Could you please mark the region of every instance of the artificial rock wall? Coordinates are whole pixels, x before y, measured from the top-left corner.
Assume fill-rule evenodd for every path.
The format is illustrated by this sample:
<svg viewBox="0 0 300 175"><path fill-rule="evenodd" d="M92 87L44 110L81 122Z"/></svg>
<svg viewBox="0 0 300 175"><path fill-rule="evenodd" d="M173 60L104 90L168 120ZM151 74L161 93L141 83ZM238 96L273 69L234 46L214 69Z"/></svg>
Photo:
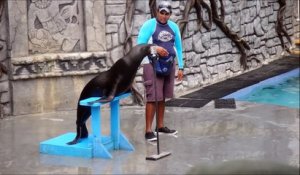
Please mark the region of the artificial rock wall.
<svg viewBox="0 0 300 175"><path fill-rule="evenodd" d="M279 57L283 52L278 36L275 30L275 25L279 8L278 0L224 0L225 18L225 24L234 32L235 32L248 43L251 48L247 53L247 64L250 69L244 70L240 63L240 54L235 44L213 22L211 32L202 27L200 32L197 23L197 15L194 7L190 12L187 26L182 37L183 41L185 67L184 71L185 77L183 82L176 82L175 89L177 96L189 90L202 87L243 73L252 69L255 69ZM126 11L126 0L120 0L114 1L112 0L106 2L106 35L107 49L110 51L112 58L120 58L123 54L122 49L125 37L124 20L124 15ZM143 0L137 0L135 3L135 9L132 27L132 36L136 41L139 29L143 22L151 17L148 2ZM293 35L295 28L299 28L299 24L296 23L297 13L297 2L293 0L287 0L287 5L284 15L284 24L290 36ZM172 0L173 13L170 19L176 22L183 18L183 12L187 1L179 0ZM142 70L140 69L136 78L137 86L143 93L142 77L141 79ZM204 12L203 16L206 21L208 20L208 15ZM209 0L206 1L210 5Z"/></svg>
<svg viewBox="0 0 300 175"><path fill-rule="evenodd" d="M52 0L3 0L4 4L0 10L0 62L9 68L9 74L0 76L1 115L14 115L76 109L77 99L84 85L96 74L109 68L113 63L124 55L123 46L126 38L125 19L127 11L126 0L62 0L58 1ZM227 26L245 40L251 48L247 53L247 63L250 69L244 70L240 64L240 54L234 43L213 23L211 31L208 31L202 27L198 31L197 16L193 8L190 13L187 26L182 37L183 41L185 68L185 77L183 82L176 82L175 89L177 95L184 93L195 88L199 88L243 73L248 70L255 69L279 57L282 52L279 39L275 30L275 25L279 8L278 0L224 0L225 12L225 22ZM135 44L139 29L145 20L150 19L149 0L136 0L134 13L131 23L131 35ZM295 9L297 5L295 0L287 0L287 6L284 16L284 25L291 36L294 32L295 24L293 23L296 17ZM171 19L178 22L182 17L186 1L172 0L173 13ZM144 90L141 75L143 70L139 68L136 80L136 85L142 94ZM204 11L203 16L207 21L207 16Z"/></svg>

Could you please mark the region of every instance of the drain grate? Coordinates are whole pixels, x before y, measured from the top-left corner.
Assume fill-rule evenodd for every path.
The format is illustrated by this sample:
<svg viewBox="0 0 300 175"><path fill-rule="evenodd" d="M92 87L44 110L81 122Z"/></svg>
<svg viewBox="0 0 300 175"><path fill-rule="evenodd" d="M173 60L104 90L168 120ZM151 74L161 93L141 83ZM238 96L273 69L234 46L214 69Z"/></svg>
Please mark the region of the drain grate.
<svg viewBox="0 0 300 175"><path fill-rule="evenodd" d="M215 108L234 108L235 110L236 106L235 99L233 98L230 98L226 99L216 99L214 100L215 106Z"/></svg>

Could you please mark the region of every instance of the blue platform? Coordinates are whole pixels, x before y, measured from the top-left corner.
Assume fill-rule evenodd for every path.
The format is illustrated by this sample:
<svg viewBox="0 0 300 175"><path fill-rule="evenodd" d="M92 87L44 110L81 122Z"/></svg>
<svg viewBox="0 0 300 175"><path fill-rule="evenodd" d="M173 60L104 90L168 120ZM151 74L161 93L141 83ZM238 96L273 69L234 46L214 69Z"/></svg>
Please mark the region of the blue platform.
<svg viewBox="0 0 300 175"><path fill-rule="evenodd" d="M77 133L67 133L51 139L44 141L40 143L40 152L45 154L49 154L67 156L71 156L91 158L95 157L100 158L113 158L109 151L112 150L125 150L132 151L135 149L132 145L121 131L120 128L120 111L119 100L126 97L130 96L130 93L126 93L115 97L110 103L111 113L111 117L110 136L101 136L101 106L104 104L99 102L93 103L89 103L99 99L99 97L93 97L86 99L80 101L80 105L85 106L90 106L92 115L91 120L92 132L87 139L81 139L80 142L74 145L65 144L74 139Z"/></svg>

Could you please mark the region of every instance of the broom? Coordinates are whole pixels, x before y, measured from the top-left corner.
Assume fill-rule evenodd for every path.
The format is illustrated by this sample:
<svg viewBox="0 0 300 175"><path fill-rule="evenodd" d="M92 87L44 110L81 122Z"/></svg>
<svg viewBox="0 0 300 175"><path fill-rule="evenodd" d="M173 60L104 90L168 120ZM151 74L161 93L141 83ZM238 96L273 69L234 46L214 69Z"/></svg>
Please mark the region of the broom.
<svg viewBox="0 0 300 175"><path fill-rule="evenodd" d="M155 99L156 119L157 143L157 154L154 154L150 156L146 157L146 160L151 160L155 161L168 156L171 155L171 152L160 152L159 140L158 123L158 103L157 99L156 84L157 77L156 72L156 62L158 58L158 57L154 51L154 49L151 49L151 53L154 75L154 91Z"/></svg>

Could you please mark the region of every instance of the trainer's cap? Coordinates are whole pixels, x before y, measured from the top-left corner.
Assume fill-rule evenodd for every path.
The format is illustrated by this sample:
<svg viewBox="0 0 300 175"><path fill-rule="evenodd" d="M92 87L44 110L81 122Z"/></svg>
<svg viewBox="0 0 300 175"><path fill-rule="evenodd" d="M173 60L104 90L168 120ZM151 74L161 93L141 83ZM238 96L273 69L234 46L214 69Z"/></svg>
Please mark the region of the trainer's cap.
<svg viewBox="0 0 300 175"><path fill-rule="evenodd" d="M160 1L158 5L158 10L159 12L164 11L168 12L166 13L171 13L172 11L171 5L170 2L166 1Z"/></svg>

